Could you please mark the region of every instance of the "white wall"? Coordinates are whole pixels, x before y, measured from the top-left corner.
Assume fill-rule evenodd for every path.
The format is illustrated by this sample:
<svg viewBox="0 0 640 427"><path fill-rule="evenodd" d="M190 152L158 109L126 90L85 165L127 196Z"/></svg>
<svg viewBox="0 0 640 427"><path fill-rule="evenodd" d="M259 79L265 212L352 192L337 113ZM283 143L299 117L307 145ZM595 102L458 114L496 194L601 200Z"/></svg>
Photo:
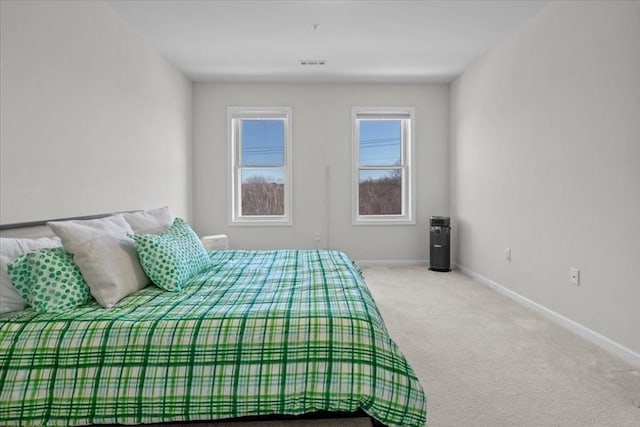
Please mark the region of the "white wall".
<svg viewBox="0 0 640 427"><path fill-rule="evenodd" d="M430 215L448 215L448 85L330 84L230 84L196 83L194 87L194 198L195 228L200 234L228 233L233 248L314 248L313 234L318 232L322 238L319 247L328 247L343 250L358 260L423 261L427 259L427 223ZM293 107L293 227L228 226L227 211L228 171L226 108L231 105L284 105ZM416 154L417 224L398 226L351 226L351 106L416 106ZM330 172L330 196L327 202L325 170L328 165Z"/></svg>
<svg viewBox="0 0 640 427"><path fill-rule="evenodd" d="M458 230L457 263L640 354L640 172L640 2L554 2L462 75L452 86L451 206ZM569 284L569 270L571 266L581 269L581 284L577 287ZM512 263L504 261L504 248L512 248Z"/></svg>
<svg viewBox="0 0 640 427"><path fill-rule="evenodd" d="M38 1L20 2L3 0L0 4L0 223L6 223L156 207L168 204L177 215L191 217L191 82L157 54L143 45L139 36L133 33L107 5L100 1Z"/></svg>

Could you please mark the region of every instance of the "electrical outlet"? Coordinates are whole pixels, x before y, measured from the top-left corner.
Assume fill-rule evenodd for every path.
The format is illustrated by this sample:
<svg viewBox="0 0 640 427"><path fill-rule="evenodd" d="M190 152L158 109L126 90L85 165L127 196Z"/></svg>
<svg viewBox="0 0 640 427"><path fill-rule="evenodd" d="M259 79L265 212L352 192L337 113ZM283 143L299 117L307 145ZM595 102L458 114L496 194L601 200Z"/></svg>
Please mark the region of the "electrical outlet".
<svg viewBox="0 0 640 427"><path fill-rule="evenodd" d="M580 273L579 269L572 267L570 267L569 272L570 279L570 283L576 285L577 287L580 283Z"/></svg>
<svg viewBox="0 0 640 427"><path fill-rule="evenodd" d="M511 260L511 249L509 248L505 248L505 261L510 262Z"/></svg>
<svg viewBox="0 0 640 427"><path fill-rule="evenodd" d="M317 242L318 242L322 239L321 238L319 233L315 233L313 236L313 240Z"/></svg>

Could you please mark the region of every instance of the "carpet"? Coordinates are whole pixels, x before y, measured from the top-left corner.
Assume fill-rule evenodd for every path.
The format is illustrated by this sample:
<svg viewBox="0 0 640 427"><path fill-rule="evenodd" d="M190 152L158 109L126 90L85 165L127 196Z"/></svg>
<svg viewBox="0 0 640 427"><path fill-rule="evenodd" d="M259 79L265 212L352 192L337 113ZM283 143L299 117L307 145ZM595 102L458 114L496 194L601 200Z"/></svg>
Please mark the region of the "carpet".
<svg viewBox="0 0 640 427"><path fill-rule="evenodd" d="M427 422L430 427L453 426L537 426L640 426L640 409L633 404L640 391L640 372L614 356L463 274L456 271L445 273L433 272L424 267L376 267L364 268L366 279L392 336L414 368L427 394Z"/></svg>

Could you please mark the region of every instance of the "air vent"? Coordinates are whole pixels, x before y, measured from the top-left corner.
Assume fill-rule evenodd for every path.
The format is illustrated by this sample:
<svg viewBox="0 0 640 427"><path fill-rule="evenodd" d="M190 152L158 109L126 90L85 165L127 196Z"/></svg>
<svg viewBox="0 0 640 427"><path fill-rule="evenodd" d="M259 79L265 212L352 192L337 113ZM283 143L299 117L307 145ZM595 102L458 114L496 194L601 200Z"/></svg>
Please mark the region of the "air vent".
<svg viewBox="0 0 640 427"><path fill-rule="evenodd" d="M328 60L320 59L308 59L306 60L299 60L300 65L303 66L321 66L326 65L327 61Z"/></svg>

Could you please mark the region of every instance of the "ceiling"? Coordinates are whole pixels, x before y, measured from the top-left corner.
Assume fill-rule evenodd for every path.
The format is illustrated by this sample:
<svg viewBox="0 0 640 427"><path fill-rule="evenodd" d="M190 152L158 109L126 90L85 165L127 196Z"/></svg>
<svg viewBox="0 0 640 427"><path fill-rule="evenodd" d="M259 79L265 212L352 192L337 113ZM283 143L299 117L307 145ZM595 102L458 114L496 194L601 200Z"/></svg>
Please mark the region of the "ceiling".
<svg viewBox="0 0 640 427"><path fill-rule="evenodd" d="M108 4L146 40L147 44L158 51L194 81L343 82L449 82L461 73L467 66L545 6L550 1L526 0L474 1L468 0L426 1L223 1L191 0L174 1L124 0L106 0ZM325 66L300 65L300 60L326 60Z"/></svg>

